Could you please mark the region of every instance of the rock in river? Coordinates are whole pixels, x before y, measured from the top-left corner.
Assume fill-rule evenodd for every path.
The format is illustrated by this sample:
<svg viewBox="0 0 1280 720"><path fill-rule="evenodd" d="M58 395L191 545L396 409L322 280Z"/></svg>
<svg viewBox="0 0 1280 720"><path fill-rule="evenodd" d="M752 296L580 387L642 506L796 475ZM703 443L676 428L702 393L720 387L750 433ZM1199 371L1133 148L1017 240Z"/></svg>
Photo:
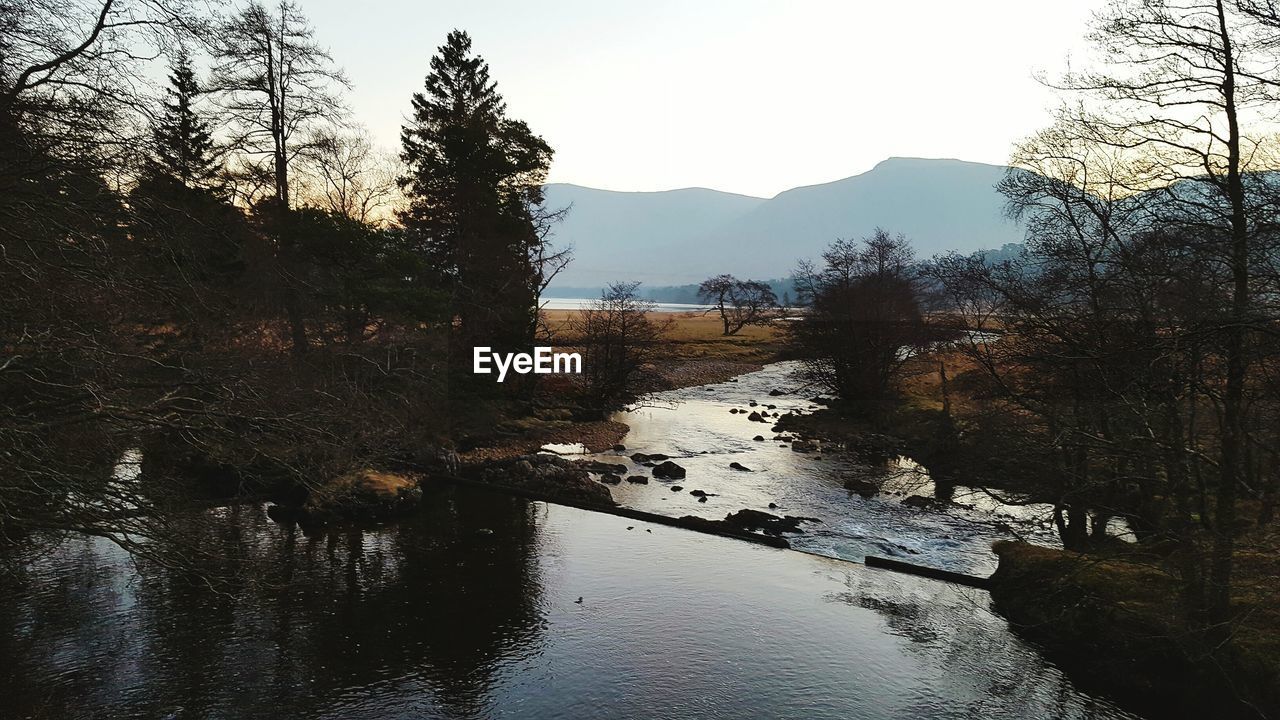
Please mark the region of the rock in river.
<svg viewBox="0 0 1280 720"><path fill-rule="evenodd" d="M579 460L578 463L582 468L592 473L608 473L619 474L626 473L628 469L626 465L622 464L615 464L592 460Z"/></svg>
<svg viewBox="0 0 1280 720"><path fill-rule="evenodd" d="M611 472L601 473L600 479L599 477L600 482L612 485L618 485L622 480L620 475Z"/></svg>
<svg viewBox="0 0 1280 720"><path fill-rule="evenodd" d="M919 495L912 495L902 500L902 504L912 508L923 509L928 509L933 507L936 502L934 499Z"/></svg>
<svg viewBox="0 0 1280 720"><path fill-rule="evenodd" d="M730 463L729 466L732 469L739 471L752 472L751 469L735 461Z"/></svg>
<svg viewBox="0 0 1280 720"><path fill-rule="evenodd" d="M344 520L361 521L379 520L404 514L416 508L423 497L417 476L363 469L342 475L312 491L297 513L298 521L304 524L323 525Z"/></svg>
<svg viewBox="0 0 1280 720"><path fill-rule="evenodd" d="M649 480L647 476L639 475L631 475L626 478L627 482L637 484L647 484Z"/></svg>
<svg viewBox="0 0 1280 720"><path fill-rule="evenodd" d="M844 485L846 489L859 495L864 498L871 498L878 494L880 489L874 482L869 479L861 477L851 477L846 479Z"/></svg>
<svg viewBox="0 0 1280 720"><path fill-rule="evenodd" d="M726 516L724 522L730 525L739 527L745 530L753 530L757 529L768 535L776 536L785 532L792 533L803 532L798 525L803 521L814 521L810 518L789 516L780 517L766 512L751 509L743 509Z"/></svg>
<svg viewBox="0 0 1280 720"><path fill-rule="evenodd" d="M586 469L567 458L544 454L534 454L507 460L494 461L476 467L469 473L477 480L529 493L552 500L561 499L577 502L610 506L614 504L608 487L591 479ZM622 465L622 473L627 469Z"/></svg>
<svg viewBox="0 0 1280 720"><path fill-rule="evenodd" d="M683 479L686 475L686 470L679 465L668 460L654 467L653 472L654 477L662 479Z"/></svg>

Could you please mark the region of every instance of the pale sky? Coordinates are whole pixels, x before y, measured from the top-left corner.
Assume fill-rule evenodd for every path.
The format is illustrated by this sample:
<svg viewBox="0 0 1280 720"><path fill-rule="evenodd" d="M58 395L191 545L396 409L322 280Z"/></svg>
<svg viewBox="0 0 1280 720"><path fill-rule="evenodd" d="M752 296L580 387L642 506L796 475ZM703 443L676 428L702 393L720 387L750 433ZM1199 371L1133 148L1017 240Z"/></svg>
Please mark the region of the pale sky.
<svg viewBox="0 0 1280 720"><path fill-rule="evenodd" d="M318 35L355 84L350 103L354 114L387 149L399 151L399 127L408 113L410 94L421 89L430 57L453 27L470 32L476 50L487 59L512 116L525 120L557 150L549 180L616 190L660 190L696 186L767 197L792 187L829 181L861 173L889 156L943 157L1000 164L1007 161L1013 142L1047 124L1054 97L1032 77L1036 72L1059 73L1072 55L1080 56L1091 9L1102 6L1102 0L844 0L539 0L396 0L390 1L300 0Z"/></svg>

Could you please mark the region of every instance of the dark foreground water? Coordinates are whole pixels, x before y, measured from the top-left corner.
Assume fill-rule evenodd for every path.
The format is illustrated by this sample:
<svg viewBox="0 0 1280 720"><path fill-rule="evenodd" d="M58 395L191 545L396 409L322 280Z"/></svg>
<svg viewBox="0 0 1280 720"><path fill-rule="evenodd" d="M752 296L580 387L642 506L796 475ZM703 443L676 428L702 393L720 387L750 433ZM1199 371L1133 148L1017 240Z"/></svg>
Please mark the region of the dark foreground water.
<svg viewBox="0 0 1280 720"><path fill-rule="evenodd" d="M379 529L311 539L267 519L260 505L193 514L191 530L224 580L215 590L158 567L135 568L124 554L101 539L67 539L33 563L22 581L5 585L0 615L0 718L454 718L487 717L754 718L1117 718L1129 716L1081 692L991 612L986 593L825 558L467 489L444 487L428 491L425 514Z"/></svg>

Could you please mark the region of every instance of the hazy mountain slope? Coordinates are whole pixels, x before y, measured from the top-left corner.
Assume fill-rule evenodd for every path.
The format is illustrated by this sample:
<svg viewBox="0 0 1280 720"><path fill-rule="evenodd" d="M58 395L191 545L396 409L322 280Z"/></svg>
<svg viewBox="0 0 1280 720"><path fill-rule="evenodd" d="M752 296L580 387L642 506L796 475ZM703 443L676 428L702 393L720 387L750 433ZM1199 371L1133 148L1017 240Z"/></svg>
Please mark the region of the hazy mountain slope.
<svg viewBox="0 0 1280 720"><path fill-rule="evenodd" d="M764 203L764 199L699 188L692 188L658 192L616 192L566 184L551 184L545 187L547 208L570 207L566 218L554 231L554 243L574 245L574 260L556 280L556 286L600 287L613 280L639 280L647 284L666 284L670 261L653 255L657 246L682 246L721 227Z"/></svg>
<svg viewBox="0 0 1280 720"><path fill-rule="evenodd" d="M649 285L690 283L720 272L759 278L786 276L800 258L815 258L836 237L859 238L879 226L908 235L921 258L949 250L969 252L1023 241L1023 229L1003 216L1003 198L993 189L1007 168L964 161L890 158L864 174L828 183L792 189L767 200L697 189L655 193L618 193L559 184L547 187L552 204L572 198L573 209L555 235L576 245L576 259L556 285L565 286L598 286L617 279L637 279Z"/></svg>

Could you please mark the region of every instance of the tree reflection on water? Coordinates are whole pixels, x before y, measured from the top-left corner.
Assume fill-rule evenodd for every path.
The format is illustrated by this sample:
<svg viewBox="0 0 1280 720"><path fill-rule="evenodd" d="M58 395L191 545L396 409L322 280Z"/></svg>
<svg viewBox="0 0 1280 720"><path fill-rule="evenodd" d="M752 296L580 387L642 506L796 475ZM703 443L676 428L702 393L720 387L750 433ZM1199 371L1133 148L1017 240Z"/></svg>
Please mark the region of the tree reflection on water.
<svg viewBox="0 0 1280 720"><path fill-rule="evenodd" d="M424 513L410 520L369 531L353 529L312 537L268 520L261 505L224 508L182 519L198 537L202 574L147 565L131 571L129 557L102 539L69 540L28 568L0 605L0 653L8 660L0 678L6 715L45 717L109 716L272 716L284 708L301 716L322 715L329 700L353 693L376 693L385 682L412 683L414 703L451 716L481 715L501 658L536 650L542 625L538 611L537 525L528 501L446 487L429 492Z"/></svg>

